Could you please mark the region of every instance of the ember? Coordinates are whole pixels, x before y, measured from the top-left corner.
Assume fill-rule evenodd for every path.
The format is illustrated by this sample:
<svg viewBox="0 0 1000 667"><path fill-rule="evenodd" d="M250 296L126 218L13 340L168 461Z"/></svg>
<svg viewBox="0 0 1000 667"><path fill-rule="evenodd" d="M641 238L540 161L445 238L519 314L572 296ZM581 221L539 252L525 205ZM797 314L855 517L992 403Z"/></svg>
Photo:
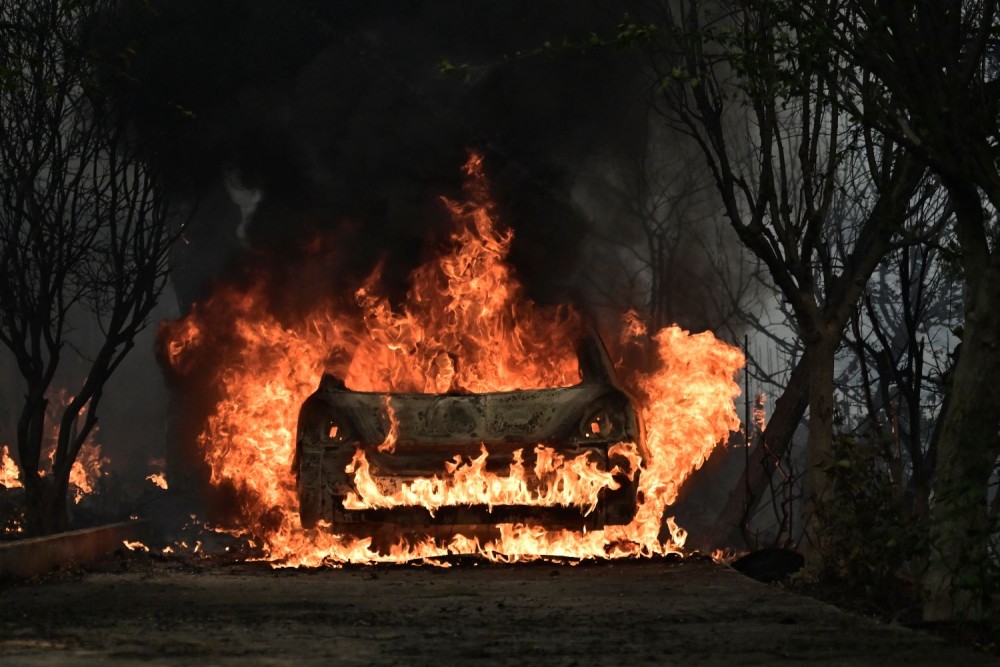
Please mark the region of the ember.
<svg viewBox="0 0 1000 667"><path fill-rule="evenodd" d="M164 325L161 339L168 364L181 375L216 367L212 380L220 396L198 440L214 485L232 485L238 490L244 528L260 538L271 562L285 566L424 559L449 554L476 554L505 562L553 555L577 559L644 556L679 551L687 534L664 514L684 480L738 424L732 399L740 393L733 377L743 363L743 354L707 333L694 335L672 326L649 336L635 316L625 317L619 346L651 350L655 371L618 367L646 431L641 442L622 441L611 448L623 467L605 470L588 457L565 458L542 442L517 451L503 475L487 470L488 452L452 461L437 476L383 489L370 477L367 458L359 449L344 470L353 475L357 492L345 500L345 507L421 506L432 512L448 506L509 504L575 507L587 514L603 490L616 488L615 473L638 476L638 507L632 522L589 531L550 529L540 525L500 524L489 538L458 534L443 538L400 536L389 546L327 528L305 529L300 525L293 464L297 413L325 371L342 378L351 391L477 394L573 386L582 381L574 346L582 334L582 317L569 306L543 307L528 300L506 261L513 233L499 227L478 156L467 163L466 201L444 200L455 224L448 249L413 272L405 305L396 310L380 292L378 269L355 295L359 313L327 304L290 324L267 310L263 280L239 287L222 287L184 319ZM391 452L397 443L394 420L378 452ZM337 425L323 428L324 437L338 438ZM588 425L596 435L603 427L597 415Z"/></svg>
<svg viewBox="0 0 1000 667"><path fill-rule="evenodd" d="M167 490L169 487L165 474L161 472L157 472L159 473L154 473L147 476L145 480L149 481L159 488L165 490Z"/></svg>

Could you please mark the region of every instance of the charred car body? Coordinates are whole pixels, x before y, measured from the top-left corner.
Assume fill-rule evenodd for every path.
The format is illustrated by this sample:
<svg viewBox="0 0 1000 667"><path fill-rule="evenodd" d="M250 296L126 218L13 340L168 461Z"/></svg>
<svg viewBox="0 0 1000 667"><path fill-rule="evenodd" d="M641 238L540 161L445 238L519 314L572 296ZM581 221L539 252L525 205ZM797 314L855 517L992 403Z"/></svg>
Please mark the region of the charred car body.
<svg viewBox="0 0 1000 667"><path fill-rule="evenodd" d="M318 390L303 403L299 416L294 468L296 474L302 526L311 527L324 520L340 531L366 525L448 528L487 526L505 523L539 524L549 528L593 529L630 523L636 512L639 465L617 453L614 446L624 442L641 443L640 425L630 399L616 383L612 365L598 336L586 336L576 351L582 382L570 387L475 394L376 393L351 391L335 376L324 374ZM552 449L567 460L585 457L597 469L608 472L614 482L601 490L594 505L585 508L564 505L540 506L533 504L462 504L431 509L417 505L354 509L349 500L357 491L352 463L360 450L367 462L372 481L389 493L410 481L444 476L448 463L473 459L487 452L486 470L502 476L515 464L531 471L537 444ZM384 447L392 431L392 447Z"/></svg>

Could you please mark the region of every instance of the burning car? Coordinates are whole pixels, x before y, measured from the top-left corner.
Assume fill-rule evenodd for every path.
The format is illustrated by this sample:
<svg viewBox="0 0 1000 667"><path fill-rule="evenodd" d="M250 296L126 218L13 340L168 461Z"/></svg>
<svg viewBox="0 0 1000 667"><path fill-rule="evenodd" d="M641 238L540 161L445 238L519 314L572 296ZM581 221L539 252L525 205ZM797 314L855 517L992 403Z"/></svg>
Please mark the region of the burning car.
<svg viewBox="0 0 1000 667"><path fill-rule="evenodd" d="M743 355L709 333L691 334L673 326L649 333L638 316L626 314L614 335L625 353L627 392L619 386L605 348L570 304L532 302L508 260L514 233L499 221L479 156L472 155L466 167L463 199L441 198L453 224L450 234L411 272L405 297L387 295L378 266L354 291L354 306L342 299L319 298L276 313L275 284L306 284L324 267L342 259L342 246L312 249L290 283L282 264L278 283L270 270L252 270L249 281L223 285L184 319L163 326L161 338L166 360L178 374L202 382L217 396L196 442L215 485L236 490L240 524L259 539L270 560L289 566L355 562L403 562L446 555L478 555L502 561L540 557L615 558L675 552L685 536L665 511L676 501L682 483L739 424L732 399L740 392L733 375L743 364Z"/></svg>
<svg viewBox="0 0 1000 667"><path fill-rule="evenodd" d="M299 414L293 470L296 476L301 524L310 528L323 520L339 531L363 525L448 528L452 530L515 523L588 530L629 523L635 515L640 468L642 464L640 426L632 403L616 382L613 368L601 340L593 333L580 342L577 353L581 381L574 386L487 393L387 393L352 391L339 378L325 373L317 390L304 401Z"/></svg>

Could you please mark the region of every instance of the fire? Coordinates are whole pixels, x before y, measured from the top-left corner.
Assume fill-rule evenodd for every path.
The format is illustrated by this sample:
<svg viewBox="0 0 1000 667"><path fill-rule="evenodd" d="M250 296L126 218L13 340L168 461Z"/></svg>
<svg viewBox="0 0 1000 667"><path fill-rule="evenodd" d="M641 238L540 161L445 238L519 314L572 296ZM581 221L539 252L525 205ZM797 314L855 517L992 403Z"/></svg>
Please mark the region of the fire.
<svg viewBox="0 0 1000 667"><path fill-rule="evenodd" d="M365 331L353 355L345 383L354 390L441 393L458 390L474 393L567 386L581 381L573 349L580 318L569 308L542 309L526 299L506 260L513 236L509 230L499 232L481 169L481 159L474 156L466 166L468 202L443 201L459 227L451 236L451 250L415 270L407 303L400 313L393 310L387 299L378 295L378 270L356 294L363 312Z"/></svg>
<svg viewBox="0 0 1000 667"><path fill-rule="evenodd" d="M487 453L452 460L440 474L382 489L371 475L365 455L358 450L346 471L354 476L356 491L344 501L348 509L420 504L433 512L445 506L514 504L577 507L584 513L594 510L600 491L615 488L614 473L639 474L639 509L631 524L584 532L504 523L490 539L455 535L445 541L401 536L391 547L325 529L305 530L300 526L293 465L297 412L325 370L343 378L350 390L375 392L478 393L570 386L581 381L574 348L582 329L582 319L570 306L543 307L527 299L507 260L513 233L499 226L478 156L466 165L467 184L465 201L443 200L455 224L448 247L414 271L405 303L397 308L381 293L378 268L357 291L351 307L325 302L292 316L275 313L269 304L266 275L244 285L220 287L184 319L164 325L160 339L166 362L179 376L206 378L219 397L198 440L213 484L234 486L240 498L243 527L261 539L270 561L284 566L427 559L444 554L478 554L505 562L553 555L577 559L643 556L680 551L687 533L665 514L683 482L738 425L733 400L740 392L733 376L743 364L742 353L707 333L693 335L673 326L649 336L635 315L625 317L619 347L650 352L656 369L618 368L645 426L644 443L622 442L611 449L629 468L603 470L589 457L566 458L543 442L516 454L507 474L487 471ZM390 452L395 445L394 427L378 450Z"/></svg>
<svg viewBox="0 0 1000 667"><path fill-rule="evenodd" d="M74 503L79 504L85 496L94 493L100 480L104 475L105 466L110 463L110 459L102 454L101 446L96 440L98 430L96 425L88 435L70 469L70 493ZM64 390L59 390L56 394L56 399L52 401L46 419L50 424L47 442L43 446L43 457L47 458L50 468L54 467L57 442L59 417L64 409L74 399ZM86 416L87 409L85 406L80 415L81 420ZM48 471L41 471L43 477Z"/></svg>
<svg viewBox="0 0 1000 667"><path fill-rule="evenodd" d="M639 469L640 459L633 443L623 443L612 448L613 452L627 453L633 463L629 471L621 471L616 467L609 471L603 470L587 455L568 459L551 448L540 445L535 447L536 462L530 476L525 471L522 450L517 450L508 474L500 475L486 470L488 454L484 446L480 456L467 461L457 456L446 465L447 477L434 477L406 482L388 496L369 473L369 466L363 452L358 450L347 471L353 472L357 491L348 495L343 503L346 510L421 505L432 512L444 506L473 505L507 505L579 507L585 516L596 508L601 490L620 488L613 475L617 472L627 472L631 479Z"/></svg>
<svg viewBox="0 0 1000 667"><path fill-rule="evenodd" d="M101 445L92 443L82 449L77 459L73 464L70 471L70 487L74 503L79 504L84 496L94 493L97 488L98 481L104 474L104 468L111 460L102 454ZM54 448L50 456L50 460L54 461Z"/></svg>
<svg viewBox="0 0 1000 667"><path fill-rule="evenodd" d="M69 491L74 503L79 504L85 496L95 492L98 482L104 474L104 468L111 460L102 454L101 445L95 441L96 426L88 436L76 459L70 468L69 483ZM66 395L65 391L59 390L45 418L50 425L42 446L41 458L48 461L49 469L39 471L40 476L46 476L54 465L58 434L58 413L73 399ZM17 465L10 455L8 447L4 444L0 449L0 485L9 488L19 488L23 485Z"/></svg>
<svg viewBox="0 0 1000 667"><path fill-rule="evenodd" d="M157 472L159 473L154 473L147 476L145 480L149 481L159 488L166 491L169 487L165 474L161 472Z"/></svg>
<svg viewBox="0 0 1000 667"><path fill-rule="evenodd" d="M21 488L20 474L16 463L10 455L9 450L7 445L0 445L0 485L9 489L14 488Z"/></svg>

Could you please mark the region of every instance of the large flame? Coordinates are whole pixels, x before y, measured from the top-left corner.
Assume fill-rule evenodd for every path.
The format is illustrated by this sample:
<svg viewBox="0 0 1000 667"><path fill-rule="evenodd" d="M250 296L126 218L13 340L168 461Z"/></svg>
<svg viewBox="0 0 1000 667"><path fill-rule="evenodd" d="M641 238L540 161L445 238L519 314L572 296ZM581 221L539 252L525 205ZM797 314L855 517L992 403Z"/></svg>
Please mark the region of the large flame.
<svg viewBox="0 0 1000 667"><path fill-rule="evenodd" d="M385 298L378 296L378 271L357 294L366 330L354 352L345 383L358 391L381 391L443 393L453 389L476 393L575 385L580 379L573 345L580 318L569 308L542 309L523 297L506 261L513 233L498 230L478 156L466 164L468 202L444 201L457 224L448 252L415 270L407 302L401 312L395 312Z"/></svg>
<svg viewBox="0 0 1000 667"><path fill-rule="evenodd" d="M181 376L199 378L206 374L219 398L198 441L215 485L231 485L238 491L244 528L262 540L271 561L283 565L412 560L448 554L479 554L494 559L517 560L547 555L575 558L640 556L676 551L683 547L684 531L664 514L684 480L738 424L732 399L740 393L733 376L743 364L742 353L707 333L694 335L672 326L649 336L634 315L623 322L620 346L652 350L654 371L619 367L645 426L645 442L615 444L610 452L629 466L619 471L633 476L640 467L638 512L631 524L586 532L501 524L496 538L480 539L458 535L445 539L402 537L392 546L375 548L371 541L329 531L301 529L292 466L297 411L325 370L343 377L350 390L386 392L487 392L569 386L581 381L573 344L581 331L581 318L571 307L542 307L527 299L506 261L513 233L499 227L478 156L474 156L466 166L467 181L465 201L443 200L456 225L448 248L413 272L405 304L396 310L380 292L378 269L356 293L355 308L339 308L326 302L292 318L270 312L265 278L242 285L221 287L182 320L165 324L160 337L168 364ZM357 490L347 500L348 509L420 504L433 511L443 506L465 504L563 505L591 512L602 488L616 488L615 469L605 470L585 456L568 460L542 442L531 448L531 465L519 451L507 475L486 471L486 455L453 461L439 476L382 489L368 472L368 463L360 452L348 466ZM392 432L380 449L393 449Z"/></svg>
<svg viewBox="0 0 1000 667"><path fill-rule="evenodd" d="M486 470L488 455L485 446L478 457L463 460L459 455L445 465L445 475L405 482L389 493L369 474L369 464L363 452L358 449L347 472L353 472L356 491L345 497L344 508L350 510L420 505L432 513L443 506L484 505L491 508L495 505L550 506L579 507L586 516L596 508L601 490L621 487L613 476L620 471L633 479L641 460L635 447L627 448L628 443L620 443L609 448L609 455L627 454L632 462L627 471L616 467L605 471L588 455L568 459L550 447L538 445L534 448L535 462L530 472L525 469L522 450L516 450L508 473L502 475Z"/></svg>

